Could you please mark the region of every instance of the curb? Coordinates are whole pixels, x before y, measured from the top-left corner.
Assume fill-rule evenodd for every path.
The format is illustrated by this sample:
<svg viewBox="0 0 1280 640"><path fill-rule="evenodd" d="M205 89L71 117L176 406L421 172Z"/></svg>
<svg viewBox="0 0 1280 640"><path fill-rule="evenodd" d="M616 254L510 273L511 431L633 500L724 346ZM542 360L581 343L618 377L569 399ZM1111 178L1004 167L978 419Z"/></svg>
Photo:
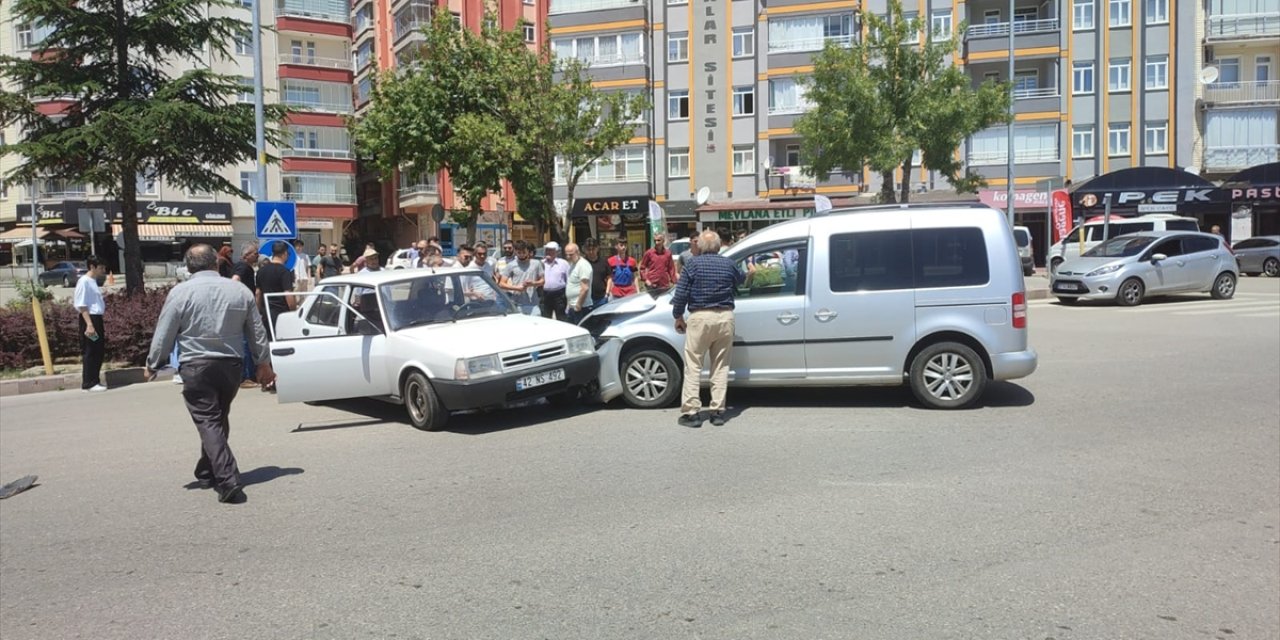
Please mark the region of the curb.
<svg viewBox="0 0 1280 640"><path fill-rule="evenodd" d="M81 382L81 373L73 373L31 377L22 379L0 381L0 397L5 397L53 391L79 390ZM144 367L132 367L131 368L115 369L102 372L103 384L112 389L144 382ZM157 372L156 381L171 380L175 372L171 369L164 369Z"/></svg>

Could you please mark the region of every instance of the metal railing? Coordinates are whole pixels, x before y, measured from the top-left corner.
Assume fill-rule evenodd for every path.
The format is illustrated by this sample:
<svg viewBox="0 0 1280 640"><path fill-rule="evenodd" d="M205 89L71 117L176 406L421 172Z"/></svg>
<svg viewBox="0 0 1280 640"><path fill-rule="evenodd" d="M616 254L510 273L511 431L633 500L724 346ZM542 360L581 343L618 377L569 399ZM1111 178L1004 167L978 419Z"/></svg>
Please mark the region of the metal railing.
<svg viewBox="0 0 1280 640"><path fill-rule="evenodd" d="M1232 171L1267 163L1277 162L1280 158L1280 144L1251 145L1224 147L1206 147L1204 154L1205 169L1213 171Z"/></svg>
<svg viewBox="0 0 1280 640"><path fill-rule="evenodd" d="M814 107L811 104L803 103L802 104L782 106L770 106L768 110L768 115L789 115L806 113Z"/></svg>
<svg viewBox="0 0 1280 640"><path fill-rule="evenodd" d="M1056 162L1060 159L1058 149L1036 149L1016 151L1014 159L1015 163ZM977 152L970 152L968 158L969 165L976 166L1003 165L1007 163L1008 156L1005 150Z"/></svg>
<svg viewBox="0 0 1280 640"><path fill-rule="evenodd" d="M350 4L343 0L278 0L276 12L277 16L287 16L308 18L318 20L346 23L350 20Z"/></svg>
<svg viewBox="0 0 1280 640"><path fill-rule="evenodd" d="M642 6L638 0L552 0L549 9L551 15L619 8L634 6Z"/></svg>
<svg viewBox="0 0 1280 640"><path fill-rule="evenodd" d="M291 201L305 203L330 204L356 204L356 198L354 194L342 194L330 192L309 192L289 191L287 190L283 192L283 199Z"/></svg>
<svg viewBox="0 0 1280 640"><path fill-rule="evenodd" d="M1016 100L1040 98L1060 97L1058 87L1040 87L1038 88L1014 89L1012 97Z"/></svg>
<svg viewBox="0 0 1280 640"><path fill-rule="evenodd" d="M1244 82L1217 82L1204 87L1204 101L1218 104L1280 101L1280 81L1248 81Z"/></svg>
<svg viewBox="0 0 1280 640"><path fill-rule="evenodd" d="M399 196L401 199L408 198L420 195L438 194L438 182L434 180L426 182L421 182L409 185L404 185L399 188Z"/></svg>
<svg viewBox="0 0 1280 640"><path fill-rule="evenodd" d="M1027 20L1014 20L1013 25L1014 35L1055 32L1060 30L1059 21L1056 17L1047 19ZM966 37L970 39L1009 36L1010 22L999 22L1001 23L982 24L969 26L966 31Z"/></svg>
<svg viewBox="0 0 1280 640"><path fill-rule="evenodd" d="M768 46L768 53L811 51L822 50L828 42L832 42L841 47L850 47L853 41L853 35L838 35L813 38L778 40L770 39Z"/></svg>
<svg viewBox="0 0 1280 640"><path fill-rule="evenodd" d="M352 101L351 88L349 84L292 79L283 79L281 83L282 101L286 106L317 111L348 114L352 112Z"/></svg>
<svg viewBox="0 0 1280 640"><path fill-rule="evenodd" d="M295 54L291 52L282 52L278 55L280 64L284 64L350 70L352 69L352 62L350 58L346 57L326 57L303 54Z"/></svg>
<svg viewBox="0 0 1280 640"><path fill-rule="evenodd" d="M1234 14L1212 15L1208 17L1206 26L1205 37L1209 40L1225 40L1229 39L1280 36L1280 15L1259 13L1257 14Z"/></svg>
<svg viewBox="0 0 1280 640"><path fill-rule="evenodd" d="M629 64L640 64L645 62L645 57L642 52L637 52L633 53L619 53L611 55L596 55L588 59L583 60L584 64L590 67L615 66Z"/></svg>

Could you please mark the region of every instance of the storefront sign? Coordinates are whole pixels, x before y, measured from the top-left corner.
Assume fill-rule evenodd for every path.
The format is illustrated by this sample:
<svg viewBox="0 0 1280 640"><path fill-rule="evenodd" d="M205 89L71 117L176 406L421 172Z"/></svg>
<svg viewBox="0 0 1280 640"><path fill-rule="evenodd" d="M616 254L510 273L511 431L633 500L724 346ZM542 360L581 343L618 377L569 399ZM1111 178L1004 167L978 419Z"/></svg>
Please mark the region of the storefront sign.
<svg viewBox="0 0 1280 640"><path fill-rule="evenodd" d="M226 223L231 221L232 212L230 203L155 201L138 201L138 219L141 224L189 224ZM104 211L109 218L118 222L123 218L119 203L115 201L74 201L69 200L56 203L36 205L40 218L38 224L77 224L79 209ZM31 204L18 204L17 211L19 223L31 224ZM73 212L69 220L66 211Z"/></svg>
<svg viewBox="0 0 1280 640"><path fill-rule="evenodd" d="M1051 207L1053 238L1054 243L1058 242L1070 231L1071 217L1071 206L1069 194L1064 190L1055 190L1052 194L1052 203Z"/></svg>
<svg viewBox="0 0 1280 640"><path fill-rule="evenodd" d="M334 229L333 221L330 219L299 219L297 222L297 226L301 229Z"/></svg>
<svg viewBox="0 0 1280 640"><path fill-rule="evenodd" d="M64 202L37 205L38 225L50 225L71 224L66 221L64 211ZM30 224L32 220L31 204L17 204L17 221L21 224Z"/></svg>
<svg viewBox="0 0 1280 640"><path fill-rule="evenodd" d="M1211 188L1194 188L1190 189L1177 189L1150 191L1142 191L1136 190L1082 194L1078 201L1082 207L1089 208L1102 205L1106 197L1112 197L1112 206L1123 206L1144 203L1167 204L1173 205L1182 204L1206 204L1216 201L1214 195L1217 189Z"/></svg>
<svg viewBox="0 0 1280 640"><path fill-rule="evenodd" d="M1259 188L1231 189L1231 200L1273 200L1280 199L1280 187L1263 187Z"/></svg>
<svg viewBox="0 0 1280 640"><path fill-rule="evenodd" d="M585 198L575 199L572 212L572 217L582 217L608 215L633 215L638 214L647 217L650 198L646 196L622 196L620 197L594 198Z"/></svg>
<svg viewBox="0 0 1280 640"><path fill-rule="evenodd" d="M757 209L713 211L699 213L699 221L705 222L770 221L782 221L813 216L814 208L795 208L791 209Z"/></svg>
<svg viewBox="0 0 1280 640"><path fill-rule="evenodd" d="M1158 204L1150 203L1148 204L1138 204L1137 209L1138 213L1176 213L1177 209L1177 205L1171 204Z"/></svg>
<svg viewBox="0 0 1280 640"><path fill-rule="evenodd" d="M1049 206L1050 195L1048 192L1030 189L1015 189L1014 194L1014 203L1015 209L1024 208L1032 208L1042 210ZM1008 196L1007 190L991 189L980 189L978 195L981 202L993 208L1003 210L1007 208Z"/></svg>

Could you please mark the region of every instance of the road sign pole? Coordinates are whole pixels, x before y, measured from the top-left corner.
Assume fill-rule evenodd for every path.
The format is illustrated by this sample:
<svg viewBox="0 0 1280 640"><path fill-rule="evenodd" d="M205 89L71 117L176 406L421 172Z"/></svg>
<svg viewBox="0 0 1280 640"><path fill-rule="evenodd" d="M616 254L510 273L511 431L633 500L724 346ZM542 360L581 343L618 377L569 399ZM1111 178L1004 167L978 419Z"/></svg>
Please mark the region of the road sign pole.
<svg viewBox="0 0 1280 640"><path fill-rule="evenodd" d="M256 169L255 200L264 200L268 198L267 187L265 135L265 120L261 17L262 5L261 0L252 0L252 37L254 76L255 144L257 160Z"/></svg>

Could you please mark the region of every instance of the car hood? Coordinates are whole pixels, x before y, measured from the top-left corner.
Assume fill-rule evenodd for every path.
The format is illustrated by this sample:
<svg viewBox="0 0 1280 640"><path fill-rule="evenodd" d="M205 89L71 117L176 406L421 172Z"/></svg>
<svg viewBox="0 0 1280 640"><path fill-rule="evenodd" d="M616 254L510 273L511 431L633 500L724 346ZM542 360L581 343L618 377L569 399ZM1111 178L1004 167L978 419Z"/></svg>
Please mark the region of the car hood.
<svg viewBox="0 0 1280 640"><path fill-rule="evenodd" d="M1115 257L1078 257L1066 260L1058 267L1056 274L1061 276L1072 275L1084 275L1096 269L1115 263L1124 263L1131 262L1133 258Z"/></svg>
<svg viewBox="0 0 1280 640"><path fill-rule="evenodd" d="M462 357L471 357L506 352L589 334L585 329L562 321L517 314L510 314L505 316L477 317L455 322L413 327L394 332L394 336L427 343L432 349Z"/></svg>
<svg viewBox="0 0 1280 640"><path fill-rule="evenodd" d="M660 289L634 294L623 298L617 299L595 309L591 315L630 314L636 314L646 312L651 310L660 304L670 305L672 294L671 289Z"/></svg>

